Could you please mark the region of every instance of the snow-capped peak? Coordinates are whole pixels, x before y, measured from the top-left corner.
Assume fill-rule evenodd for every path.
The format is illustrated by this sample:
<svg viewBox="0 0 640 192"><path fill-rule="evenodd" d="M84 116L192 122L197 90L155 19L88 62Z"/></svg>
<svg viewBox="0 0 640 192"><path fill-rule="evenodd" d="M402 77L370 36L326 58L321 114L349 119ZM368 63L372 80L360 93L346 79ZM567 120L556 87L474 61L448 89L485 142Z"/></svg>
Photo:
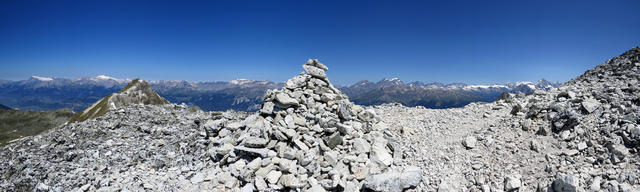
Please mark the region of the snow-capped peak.
<svg viewBox="0 0 640 192"><path fill-rule="evenodd" d="M528 85L533 84L532 82L528 81L518 81L517 83L516 81L516 86L524 85Z"/></svg>
<svg viewBox="0 0 640 192"><path fill-rule="evenodd" d="M389 83L393 85L400 85L405 84L398 78L386 78L381 81L386 83L385 84Z"/></svg>
<svg viewBox="0 0 640 192"><path fill-rule="evenodd" d="M520 82L516 82L516 86L526 86L531 89L534 90L536 89L535 84L531 82L527 81L524 81Z"/></svg>
<svg viewBox="0 0 640 192"><path fill-rule="evenodd" d="M42 81L51 81L54 79L52 78L46 77L32 76L31 76L32 78Z"/></svg>
<svg viewBox="0 0 640 192"><path fill-rule="evenodd" d="M400 79L398 78L385 78L384 81L391 81L389 82L397 81Z"/></svg>
<svg viewBox="0 0 640 192"><path fill-rule="evenodd" d="M493 84L491 85L468 85L463 87L463 89L468 90L488 89L493 88L508 88L508 86L504 85Z"/></svg>
<svg viewBox="0 0 640 192"><path fill-rule="evenodd" d="M103 75L99 75L95 77L96 79L107 80L120 80L109 76Z"/></svg>
<svg viewBox="0 0 640 192"><path fill-rule="evenodd" d="M235 80L231 80L230 83L236 85L241 85L249 83L255 82L255 80L243 79L233 79Z"/></svg>
<svg viewBox="0 0 640 192"><path fill-rule="evenodd" d="M128 82L130 80L128 79L120 79L104 75L98 75L98 76L90 78L89 79L89 80L96 81L107 81L112 80L117 82L120 83Z"/></svg>

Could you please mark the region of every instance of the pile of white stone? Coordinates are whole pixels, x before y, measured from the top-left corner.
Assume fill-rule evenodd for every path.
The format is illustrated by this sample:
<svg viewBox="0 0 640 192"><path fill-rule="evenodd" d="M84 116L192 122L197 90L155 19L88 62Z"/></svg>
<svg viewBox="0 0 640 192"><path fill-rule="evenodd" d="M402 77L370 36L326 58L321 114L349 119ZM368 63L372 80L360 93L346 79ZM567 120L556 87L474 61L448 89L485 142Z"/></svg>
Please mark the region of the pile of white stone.
<svg viewBox="0 0 640 192"><path fill-rule="evenodd" d="M402 151L393 145L394 140L390 134L385 134L386 129L373 109L366 109L353 103L330 83L325 73L328 68L316 60L309 60L303 67L306 72L287 80L285 87L279 90L268 90L263 99L264 103L259 111L245 118L224 117L216 120L209 120L203 123L207 136L210 141L209 152L219 171L215 177L224 176L219 182L229 189L240 188L247 191L283 190L321 191L330 190L359 191L364 188L376 191L399 191L417 186L421 181L421 170L416 167L397 167L394 163L402 159Z"/></svg>

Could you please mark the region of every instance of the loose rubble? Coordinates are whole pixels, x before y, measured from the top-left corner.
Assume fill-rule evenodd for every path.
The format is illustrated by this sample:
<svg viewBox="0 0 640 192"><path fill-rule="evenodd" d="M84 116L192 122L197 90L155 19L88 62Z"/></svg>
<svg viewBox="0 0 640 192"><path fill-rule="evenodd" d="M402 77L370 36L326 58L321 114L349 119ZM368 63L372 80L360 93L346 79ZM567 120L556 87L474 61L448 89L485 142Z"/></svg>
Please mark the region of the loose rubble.
<svg viewBox="0 0 640 192"><path fill-rule="evenodd" d="M93 120L70 124L42 135L4 146L0 152L1 190L6 191L220 191L524 191L640 191L640 166L638 154L640 139L640 96L640 48L634 48L570 81L561 87L529 94L508 94L491 103L473 103L461 108L441 110L390 104L367 107L355 105L329 82L326 72L328 68L314 59L303 65L304 72L288 80L283 89L266 91L260 111L253 113L233 112L205 112L189 109L184 105L133 105L109 112Z"/></svg>
<svg viewBox="0 0 640 192"><path fill-rule="evenodd" d="M375 112L353 104L348 100L347 96L343 94L330 83L325 72L328 68L316 60L310 60L302 66L306 72L292 78L286 82L285 88L278 90L268 90L263 99L264 103L261 109L240 122L223 118L210 123L216 126L206 127L208 138L214 144L210 146L211 156L218 163L218 168L226 171L233 168L234 163L244 164L259 159L258 167L240 169L234 176L245 185L255 185L256 188L308 190L344 190L359 191L365 180L375 183L377 180L402 176L410 180L391 181L392 187L373 184L363 186L378 191L394 188L396 191L417 186L420 181L420 168L414 167L407 173L397 172L401 167L390 168L394 159L392 154L401 152L393 147L395 139L384 133L386 129L376 124L380 121ZM229 130L229 134L219 135L224 130ZM232 124L238 125L230 128Z"/></svg>
<svg viewBox="0 0 640 192"><path fill-rule="evenodd" d="M417 189L427 191L610 191L640 191L640 166L638 154L640 139L637 135L640 112L640 46L631 50L600 65L560 87L527 95L523 94L511 94L491 103L474 103L458 109L435 110L418 107L409 108L395 104L387 104L373 107L384 123L391 125L390 132L400 135L403 129L412 129L414 134L399 141L401 147L407 156L398 164L420 167L427 171ZM478 138L474 146L473 138Z"/></svg>

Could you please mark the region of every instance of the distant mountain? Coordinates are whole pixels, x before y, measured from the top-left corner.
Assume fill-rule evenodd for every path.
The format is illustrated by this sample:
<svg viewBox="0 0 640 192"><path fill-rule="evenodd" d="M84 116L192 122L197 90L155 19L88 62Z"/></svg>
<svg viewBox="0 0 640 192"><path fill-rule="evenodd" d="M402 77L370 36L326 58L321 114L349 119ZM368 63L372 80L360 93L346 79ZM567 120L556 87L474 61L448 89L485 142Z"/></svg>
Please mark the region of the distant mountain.
<svg viewBox="0 0 640 192"><path fill-rule="evenodd" d="M408 106L424 106L428 108L443 108L460 107L472 102L481 101L488 102L497 98L504 92L517 93L515 92L530 93L538 89L544 90L561 85L558 83L553 83L543 79L535 83L529 82L508 83L503 85L470 85L459 83L450 84L415 82L405 83L397 78L389 78L377 82L361 81L350 86L338 87L341 91L349 96L355 103L363 105L373 105L394 102L398 102ZM24 110L54 110L60 108L68 108L74 111L81 111L100 99L125 87L132 80L126 79L121 79L100 75L101 76L74 79L52 78L34 76L26 80L18 81L0 81L0 103ZM275 89L283 87L284 83L276 83L269 81L262 81L243 79L237 79L227 82L204 82L170 81L165 80L148 82L153 90L172 103L184 103L190 105L195 105L206 111L222 111L230 109L242 111L254 111L259 108L265 91L269 89Z"/></svg>
<svg viewBox="0 0 640 192"><path fill-rule="evenodd" d="M0 110L6 110L13 109L9 107L4 105L0 104Z"/></svg>
<svg viewBox="0 0 640 192"><path fill-rule="evenodd" d="M154 81L150 82L152 88L169 101L173 103L184 103L190 105L194 105L198 106L204 110L211 111L222 111L230 109L245 111L254 111L259 109L264 94L267 89L274 89L283 87L284 83L276 83L269 81L261 81L242 79L237 79L227 82L200 82L196 83L183 81Z"/></svg>
<svg viewBox="0 0 640 192"><path fill-rule="evenodd" d="M135 79L117 93L113 93L96 102L84 110L73 115L69 122L79 122L98 117L103 115L107 112L113 110L126 106L136 104L150 104L154 105L163 104L169 104L169 102L163 98L154 91L152 89L146 81L139 79Z"/></svg>
<svg viewBox="0 0 640 192"><path fill-rule="evenodd" d="M111 93L116 92L125 86L126 82L121 83L113 80L93 78L84 78L72 80L70 79L37 77L39 76L33 76L27 80L15 81L10 81L0 84L0 103L17 108L21 110L32 110L36 111L53 110L60 108L68 108L74 111L79 111L87 107L92 103Z"/></svg>
<svg viewBox="0 0 640 192"><path fill-rule="evenodd" d="M433 83L413 82L406 84L397 78L392 78L388 79L384 79L375 83L368 81L361 81L351 86L338 88L343 92L349 95L350 99L357 104L366 105L376 105L396 102L408 106L423 106L429 108L444 108L461 107L472 102L489 102L494 100L500 96L503 92L516 93L520 92L526 94L534 92L536 90L546 90L562 85L559 82L553 83L543 79L535 83L529 82L519 82L515 84L508 83L503 85L469 85L461 83L446 84L438 83Z"/></svg>
<svg viewBox="0 0 640 192"><path fill-rule="evenodd" d="M117 92L126 86L130 79L119 79L101 75L102 76L73 79L53 78L33 76L27 80L15 81L0 81L0 103L24 110L33 110L37 111L48 110L54 110L60 108L68 108L78 112L88 107L93 103L112 93ZM185 103L189 105L196 105L207 111L221 111L229 109L245 111L257 110L265 90L283 87L283 83L275 83L268 81L262 81L239 79L228 82L198 82L176 81L148 81L150 86L163 97L173 103Z"/></svg>

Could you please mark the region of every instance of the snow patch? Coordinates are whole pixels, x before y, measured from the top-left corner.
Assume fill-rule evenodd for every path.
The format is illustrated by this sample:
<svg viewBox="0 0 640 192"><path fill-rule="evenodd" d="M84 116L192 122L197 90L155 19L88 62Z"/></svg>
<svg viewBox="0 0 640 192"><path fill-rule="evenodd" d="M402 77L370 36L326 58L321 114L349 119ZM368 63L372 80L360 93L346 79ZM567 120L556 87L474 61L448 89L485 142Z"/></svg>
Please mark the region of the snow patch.
<svg viewBox="0 0 640 192"><path fill-rule="evenodd" d="M32 78L42 81L51 81L54 79L52 78L46 77L32 76L31 76Z"/></svg>
<svg viewBox="0 0 640 192"><path fill-rule="evenodd" d="M117 79L109 76L103 75L99 75L95 77L96 79L107 80L119 80Z"/></svg>
<svg viewBox="0 0 640 192"><path fill-rule="evenodd" d="M469 85L462 88L462 89L467 90L477 90L482 89L499 88L508 88L508 86L504 85L499 85L496 84L492 85Z"/></svg>
<svg viewBox="0 0 640 192"><path fill-rule="evenodd" d="M236 80L232 80L231 79L230 84L239 85L243 85L249 83L255 82L255 80L243 79L234 79Z"/></svg>

